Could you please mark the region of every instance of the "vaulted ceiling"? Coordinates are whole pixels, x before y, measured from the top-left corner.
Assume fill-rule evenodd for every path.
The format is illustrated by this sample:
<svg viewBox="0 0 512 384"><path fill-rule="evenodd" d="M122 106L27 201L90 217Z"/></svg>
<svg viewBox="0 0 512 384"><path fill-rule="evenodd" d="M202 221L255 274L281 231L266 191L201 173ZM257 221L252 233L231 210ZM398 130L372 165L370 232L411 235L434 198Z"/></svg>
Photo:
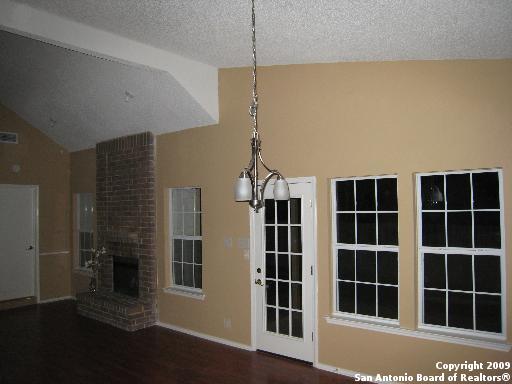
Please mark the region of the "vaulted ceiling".
<svg viewBox="0 0 512 384"><path fill-rule="evenodd" d="M8 32L0 32L0 101L71 150L86 148L101 140L145 130L161 133L214 123L218 120L217 68L250 65L250 0L80 0L0 0L0 28ZM348 61L473 59L512 58L512 0L458 0L370 0L362 1L340 0L256 0L258 63L264 65Z"/></svg>

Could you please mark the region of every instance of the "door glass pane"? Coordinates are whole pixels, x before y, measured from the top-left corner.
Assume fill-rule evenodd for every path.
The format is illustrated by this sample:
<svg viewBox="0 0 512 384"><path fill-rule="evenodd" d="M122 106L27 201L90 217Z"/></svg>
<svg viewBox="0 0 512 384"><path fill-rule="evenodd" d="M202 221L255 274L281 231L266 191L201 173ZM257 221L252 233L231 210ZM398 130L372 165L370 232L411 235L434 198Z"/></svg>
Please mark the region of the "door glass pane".
<svg viewBox="0 0 512 384"><path fill-rule="evenodd" d="M276 332L276 312L275 308L270 307L266 307L267 317L267 331L272 332Z"/></svg>
<svg viewBox="0 0 512 384"><path fill-rule="evenodd" d="M302 281L302 255L291 255L291 280L294 281Z"/></svg>
<svg viewBox="0 0 512 384"><path fill-rule="evenodd" d="M289 335L289 310L285 309L279 309L279 333L285 335Z"/></svg>
<svg viewBox="0 0 512 384"><path fill-rule="evenodd" d="M276 305L276 282L273 280L266 280L266 303L269 305Z"/></svg>
<svg viewBox="0 0 512 384"><path fill-rule="evenodd" d="M265 223L268 224L274 224L275 222L275 201L272 199L266 199L265 202Z"/></svg>
<svg viewBox="0 0 512 384"><path fill-rule="evenodd" d="M274 251L275 249L275 228L272 226L266 226L265 229L265 236L266 242L265 247L266 251Z"/></svg>
<svg viewBox="0 0 512 384"><path fill-rule="evenodd" d="M298 283L292 283L291 286L291 307L294 309L301 310L302 308L302 284Z"/></svg>
<svg viewBox="0 0 512 384"><path fill-rule="evenodd" d="M288 226L279 226L278 229L278 251L281 252L287 252L288 250Z"/></svg>
<svg viewBox="0 0 512 384"><path fill-rule="evenodd" d="M288 224L288 201L281 201L281 200L276 202L277 204L277 223L280 224Z"/></svg>
<svg viewBox="0 0 512 384"><path fill-rule="evenodd" d="M266 261L265 265L266 277L269 278L275 278L276 276L276 267L275 254L273 253L266 253Z"/></svg>
<svg viewBox="0 0 512 384"><path fill-rule="evenodd" d="M290 201L290 223L293 224L301 224L301 199L299 198L291 198Z"/></svg>
<svg viewBox="0 0 512 384"><path fill-rule="evenodd" d="M289 263L288 254L278 254L278 278L284 280L288 280L289 278Z"/></svg>
<svg viewBox="0 0 512 384"><path fill-rule="evenodd" d="M303 327L302 312L300 312L292 311L292 336L300 338L304 337L303 336Z"/></svg>
<svg viewBox="0 0 512 384"><path fill-rule="evenodd" d="M291 285L287 282L278 282L278 299L279 307L283 307L288 308L289 306L289 285Z"/></svg>
<svg viewBox="0 0 512 384"><path fill-rule="evenodd" d="M301 253L302 251L301 226L293 226L291 227L290 228L291 240L290 242L291 252L297 253Z"/></svg>

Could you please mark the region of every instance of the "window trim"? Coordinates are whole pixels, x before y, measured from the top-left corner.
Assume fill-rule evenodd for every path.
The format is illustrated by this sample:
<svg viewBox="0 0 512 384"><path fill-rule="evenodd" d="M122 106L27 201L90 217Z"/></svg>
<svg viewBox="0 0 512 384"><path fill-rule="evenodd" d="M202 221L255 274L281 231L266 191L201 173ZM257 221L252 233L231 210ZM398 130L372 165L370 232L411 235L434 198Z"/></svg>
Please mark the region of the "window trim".
<svg viewBox="0 0 512 384"><path fill-rule="evenodd" d="M203 291L204 287L198 288L175 284L174 282L173 265L174 239L199 240L201 241L201 245L203 245L203 206L201 201L201 211L186 212L184 211L179 213L186 213L199 214L201 218L201 235L199 236L173 235L173 207L172 195L174 190L200 190L200 199L202 196L202 188L198 186L188 186L186 187L168 187L168 209L169 231L169 264L168 269L170 273L168 286L164 288L164 292L197 299L204 300L205 296ZM202 246L201 253L202 260L201 267L201 274L204 269L203 250ZM204 280L204 279L202 277L201 286Z"/></svg>
<svg viewBox="0 0 512 384"><path fill-rule="evenodd" d="M73 236L73 271L76 273L88 276L92 276L92 272L91 269L84 266L80 266L80 204L80 195L88 193L92 195L95 202L95 193L91 192L75 192L73 195ZM95 232L94 229L94 221L93 224L93 230L92 232L94 237ZM93 210L95 207L94 203Z"/></svg>
<svg viewBox="0 0 512 384"><path fill-rule="evenodd" d="M371 179L376 181L380 179L394 178L397 182L397 204L398 202L398 174L385 174L387 175L367 176L339 177L330 179L331 204L330 208L331 214L331 242L332 290L331 292L332 296L331 318L349 322L353 322L394 327L398 327L400 323L400 256L399 245L383 245L353 244L337 243L337 227L336 216L338 212L336 209L336 182L341 181L349 181L366 180ZM397 274L398 280L396 286L398 291L397 306L398 315L397 319L390 319L377 316L371 316L338 311L338 307L339 299L337 291L337 251L339 249L339 244L344 244L342 249L379 250L396 252L398 269ZM397 205L397 211L379 211L382 213L396 213L398 222L397 225L397 237L399 233L400 221L399 210ZM378 232L378 223L376 229ZM379 284L375 282L376 287ZM359 211L364 213L365 211Z"/></svg>
<svg viewBox="0 0 512 384"><path fill-rule="evenodd" d="M504 194L503 175L502 168L480 168L478 169L472 169L448 171L422 172L415 173L416 221L416 231L417 275L418 279L417 292L417 329L423 331L434 333L444 337L458 337L475 339L480 340L503 341L507 339L506 276L506 239L504 215ZM491 254L500 257L501 291L501 318L502 332L500 333L477 330L468 330L460 328L427 324L423 323L423 254L428 252L447 254L453 253L477 255L475 254ZM422 229L421 180L421 176L434 176L439 175L443 176L455 174L464 174L485 173L488 172L497 172L499 181L500 223L501 249L489 248L472 248L450 247L447 245L444 247L438 247L422 246ZM472 219L472 237L474 237L474 230L473 207L471 207ZM471 184L471 200L473 200L473 188ZM446 196L446 181L444 184L444 196ZM448 227L445 224L445 236L447 236ZM442 212L448 212L447 205ZM473 318L475 321L475 311L473 308ZM445 223L447 218L445 214ZM473 295L475 287L473 287Z"/></svg>

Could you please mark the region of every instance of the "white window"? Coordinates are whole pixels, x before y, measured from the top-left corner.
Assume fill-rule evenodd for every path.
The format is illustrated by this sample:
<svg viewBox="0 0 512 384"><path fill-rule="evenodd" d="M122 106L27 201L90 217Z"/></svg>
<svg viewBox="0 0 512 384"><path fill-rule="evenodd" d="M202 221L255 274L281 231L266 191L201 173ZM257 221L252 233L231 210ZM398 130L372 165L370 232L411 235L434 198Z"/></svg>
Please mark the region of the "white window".
<svg viewBox="0 0 512 384"><path fill-rule="evenodd" d="M75 224L74 228L75 248L75 268L81 270L87 270L86 264L91 258L94 245L94 203L94 193L77 193L75 196Z"/></svg>
<svg viewBox="0 0 512 384"><path fill-rule="evenodd" d="M492 337L504 336L505 313L504 282L504 231L502 173L500 169L452 172L426 173L416 174L419 259L420 327L428 329L435 329L463 335L486 335Z"/></svg>
<svg viewBox="0 0 512 384"><path fill-rule="evenodd" d="M202 287L202 241L201 218L201 192L200 188L174 188L170 190L170 197L171 249L172 261L171 265L173 284L174 287L183 288L191 290L201 291Z"/></svg>
<svg viewBox="0 0 512 384"><path fill-rule="evenodd" d="M332 179L331 184L332 208L332 225L334 281L335 313L359 319L371 319L383 322L398 323L398 221L397 180L396 176L379 176Z"/></svg>

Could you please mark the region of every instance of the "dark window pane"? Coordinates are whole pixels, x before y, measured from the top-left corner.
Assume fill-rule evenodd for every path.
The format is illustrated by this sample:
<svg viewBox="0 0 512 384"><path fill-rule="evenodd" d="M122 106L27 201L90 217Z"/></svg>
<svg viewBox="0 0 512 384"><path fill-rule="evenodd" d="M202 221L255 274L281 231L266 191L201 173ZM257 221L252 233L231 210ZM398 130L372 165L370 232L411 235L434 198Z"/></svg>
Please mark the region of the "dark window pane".
<svg viewBox="0 0 512 384"><path fill-rule="evenodd" d="M347 214L343 214L337 213L337 243L355 244L355 216L353 213Z"/></svg>
<svg viewBox="0 0 512 384"><path fill-rule="evenodd" d="M194 284L195 288L197 288L201 289L202 287L202 267L199 265L195 265L194 268Z"/></svg>
<svg viewBox="0 0 512 384"><path fill-rule="evenodd" d="M294 281L302 281L302 255L290 255L291 259L291 280Z"/></svg>
<svg viewBox="0 0 512 384"><path fill-rule="evenodd" d="M290 223L293 224L301 224L301 199L299 198L291 198L290 201Z"/></svg>
<svg viewBox="0 0 512 384"><path fill-rule="evenodd" d="M376 244L376 215L372 213L357 213L357 244Z"/></svg>
<svg viewBox="0 0 512 384"><path fill-rule="evenodd" d="M353 250L347 250L339 249L338 252L338 278L345 280L355 280L355 255Z"/></svg>
<svg viewBox="0 0 512 384"><path fill-rule="evenodd" d="M398 214L394 213L378 213L378 241L379 245L398 245Z"/></svg>
<svg viewBox="0 0 512 384"><path fill-rule="evenodd" d="M276 312L275 308L269 307L267 307L267 331L272 332L276 332Z"/></svg>
<svg viewBox="0 0 512 384"><path fill-rule="evenodd" d="M265 282L266 284L267 305L276 305L277 302L276 297L276 282L273 280L268 280Z"/></svg>
<svg viewBox="0 0 512 384"><path fill-rule="evenodd" d="M191 264L183 264L183 285L189 287L194 287L193 274L193 265Z"/></svg>
<svg viewBox="0 0 512 384"><path fill-rule="evenodd" d="M421 176L421 188L422 210L442 210L445 208L444 187L444 175L433 175L431 176Z"/></svg>
<svg viewBox="0 0 512 384"><path fill-rule="evenodd" d="M384 284L398 284L398 254L394 252L380 251L377 255L378 282Z"/></svg>
<svg viewBox="0 0 512 384"><path fill-rule="evenodd" d="M290 229L290 244L291 252L297 253L301 253L302 251L301 226L291 226Z"/></svg>
<svg viewBox="0 0 512 384"><path fill-rule="evenodd" d="M277 204L277 223L280 224L288 224L288 201L280 200L276 202Z"/></svg>
<svg viewBox="0 0 512 384"><path fill-rule="evenodd" d="M336 193L337 211L355 211L354 194L354 181L350 180L345 181L336 181Z"/></svg>
<svg viewBox="0 0 512 384"><path fill-rule="evenodd" d="M202 241L200 240L195 240L194 243L194 263L198 264L202 264Z"/></svg>
<svg viewBox="0 0 512 384"><path fill-rule="evenodd" d="M355 313L355 284L351 283L339 282L338 285L338 310L342 312Z"/></svg>
<svg viewBox="0 0 512 384"><path fill-rule="evenodd" d="M372 211L376 210L375 203L375 179L367 179L363 180L356 180L356 206L357 211Z"/></svg>
<svg viewBox="0 0 512 384"><path fill-rule="evenodd" d="M456 290L473 291L472 261L472 255L447 254L448 266L448 288L452 290Z"/></svg>
<svg viewBox="0 0 512 384"><path fill-rule="evenodd" d="M265 268L266 272L266 277L269 278L275 278L276 274L276 267L275 254L273 253L266 253L266 264Z"/></svg>
<svg viewBox="0 0 512 384"><path fill-rule="evenodd" d="M376 286L371 284L357 284L357 313L362 315L375 316L376 314Z"/></svg>
<svg viewBox="0 0 512 384"><path fill-rule="evenodd" d="M288 280L289 278L289 265L288 254L278 254L278 277L279 279Z"/></svg>
<svg viewBox="0 0 512 384"><path fill-rule="evenodd" d="M271 226L265 226L266 251L274 251L275 249L275 227Z"/></svg>
<svg viewBox="0 0 512 384"><path fill-rule="evenodd" d="M266 303L269 305L276 305L276 282L273 280L266 280Z"/></svg>
<svg viewBox="0 0 512 384"><path fill-rule="evenodd" d="M302 284L298 283L292 283L291 286L291 307L294 309L301 310L302 308Z"/></svg>
<svg viewBox="0 0 512 384"><path fill-rule="evenodd" d="M193 253L193 240L183 240L183 261L188 263L192 263L194 254Z"/></svg>
<svg viewBox="0 0 512 384"><path fill-rule="evenodd" d="M173 242L174 245L173 250L173 260L176 261L182 261L182 240L180 239L174 239Z"/></svg>
<svg viewBox="0 0 512 384"><path fill-rule="evenodd" d="M446 326L446 295L444 291L436 291L424 290L424 324L441 325Z"/></svg>
<svg viewBox="0 0 512 384"><path fill-rule="evenodd" d="M500 333L502 332L501 317L501 297L499 296L477 294L475 298L476 326L476 330Z"/></svg>
<svg viewBox="0 0 512 384"><path fill-rule="evenodd" d="M356 251L356 277L357 281L368 282L376 282L376 262L375 258L376 256L374 251Z"/></svg>
<svg viewBox="0 0 512 384"><path fill-rule="evenodd" d="M471 196L470 173L464 174L450 174L446 176L446 180L447 210L471 210Z"/></svg>
<svg viewBox="0 0 512 384"><path fill-rule="evenodd" d="M377 206L379 211L398 211L397 198L397 178L385 178L383 179L377 179Z"/></svg>
<svg viewBox="0 0 512 384"><path fill-rule="evenodd" d="M378 286L378 316L380 317L394 319L398 319L398 287Z"/></svg>
<svg viewBox="0 0 512 384"><path fill-rule="evenodd" d="M182 264L180 263L175 263L177 262L173 263L173 269L174 283L177 285L183 285L183 279Z"/></svg>
<svg viewBox="0 0 512 384"><path fill-rule="evenodd" d="M475 290L479 292L500 293L501 291L500 257L496 256L482 255L477 255L474 262L475 266Z"/></svg>
<svg viewBox="0 0 512 384"><path fill-rule="evenodd" d="M292 336L300 338L304 337L303 336L303 329L302 312L298 312L292 311Z"/></svg>
<svg viewBox="0 0 512 384"><path fill-rule="evenodd" d="M474 212L475 243L475 248L501 248L500 218L500 212Z"/></svg>
<svg viewBox="0 0 512 384"><path fill-rule="evenodd" d="M446 246L445 239L445 222L444 213L427 213L423 212L422 215L422 238L423 246L442 247Z"/></svg>
<svg viewBox="0 0 512 384"><path fill-rule="evenodd" d="M452 327L468 329L473 329L473 295L468 293L448 292L448 326Z"/></svg>
<svg viewBox="0 0 512 384"><path fill-rule="evenodd" d="M446 288L445 254L435 254L425 253L424 256L424 288L435 288L442 289Z"/></svg>
<svg viewBox="0 0 512 384"><path fill-rule="evenodd" d="M279 309L279 332L280 334L289 335L289 310L287 310Z"/></svg>
<svg viewBox="0 0 512 384"><path fill-rule="evenodd" d="M285 282L278 282L278 302L280 307L289 307L289 283Z"/></svg>
<svg viewBox="0 0 512 384"><path fill-rule="evenodd" d="M472 221L471 212L448 212L447 221L448 229L447 227L448 237L448 246L453 247L463 247L472 248Z"/></svg>
<svg viewBox="0 0 512 384"><path fill-rule="evenodd" d="M482 173L475 173L472 175L473 183L473 191L474 209L500 209L499 194L499 180L497 172L484 172Z"/></svg>
<svg viewBox="0 0 512 384"><path fill-rule="evenodd" d="M278 227L278 251L281 252L287 252L288 250L288 227L286 226L282 226Z"/></svg>
<svg viewBox="0 0 512 384"><path fill-rule="evenodd" d="M275 222L275 201L272 199L266 199L265 202L265 223L268 224L274 224Z"/></svg>

